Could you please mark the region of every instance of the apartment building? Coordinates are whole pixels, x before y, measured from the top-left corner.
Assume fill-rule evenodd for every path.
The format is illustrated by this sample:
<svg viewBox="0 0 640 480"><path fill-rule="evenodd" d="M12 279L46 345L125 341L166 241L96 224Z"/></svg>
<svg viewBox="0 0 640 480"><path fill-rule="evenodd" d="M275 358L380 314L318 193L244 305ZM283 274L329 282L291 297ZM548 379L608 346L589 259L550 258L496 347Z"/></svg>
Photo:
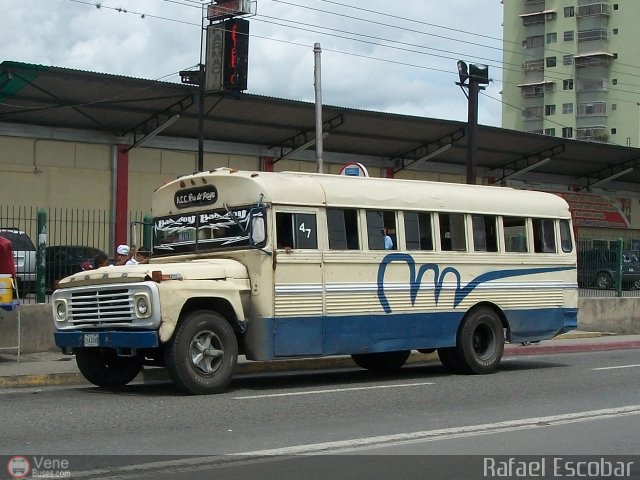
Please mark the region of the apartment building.
<svg viewBox="0 0 640 480"><path fill-rule="evenodd" d="M504 8L503 41L504 53L502 126L509 129L580 140L611 143L624 146L640 147L640 32L637 27L640 20L640 0L503 0Z"/></svg>

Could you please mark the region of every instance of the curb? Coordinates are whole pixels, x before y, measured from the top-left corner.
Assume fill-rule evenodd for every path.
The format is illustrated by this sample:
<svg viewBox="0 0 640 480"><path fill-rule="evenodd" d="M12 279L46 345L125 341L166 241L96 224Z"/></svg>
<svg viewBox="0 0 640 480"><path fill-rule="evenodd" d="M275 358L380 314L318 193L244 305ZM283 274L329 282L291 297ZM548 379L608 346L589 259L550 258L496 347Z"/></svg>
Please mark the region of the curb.
<svg viewBox="0 0 640 480"><path fill-rule="evenodd" d="M358 368L349 356L339 356L310 359L266 361L253 361L239 363L236 369L236 375L249 374L302 371L329 369ZM565 353L603 351L640 348L640 340L628 340L603 343L593 343L585 342L572 345L545 345L529 344L525 345L511 344L505 346L503 357ZM0 389L7 388L15 388L80 385L91 385L79 372L16 375L0 377ZM143 371L133 382L165 381L169 379L167 372L164 368L150 368ZM406 365L418 364L438 360L437 352L425 354L414 351L407 360ZM557 339L595 338L603 335L595 332L561 334Z"/></svg>
<svg viewBox="0 0 640 480"><path fill-rule="evenodd" d="M597 351L603 351L640 348L640 340L632 340L630 341L619 341L595 344L596 343L587 343L571 345L554 346L550 345L529 345L521 346L515 345L505 349L505 356L542 355L540 354L563 353L588 352Z"/></svg>

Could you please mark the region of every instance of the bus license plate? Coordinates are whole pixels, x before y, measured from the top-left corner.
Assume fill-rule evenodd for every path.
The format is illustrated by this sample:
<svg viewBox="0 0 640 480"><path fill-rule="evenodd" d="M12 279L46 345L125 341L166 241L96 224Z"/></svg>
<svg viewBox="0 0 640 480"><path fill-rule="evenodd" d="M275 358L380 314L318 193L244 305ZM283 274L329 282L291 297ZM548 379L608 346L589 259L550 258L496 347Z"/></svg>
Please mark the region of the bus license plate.
<svg viewBox="0 0 640 480"><path fill-rule="evenodd" d="M84 334L83 343L85 347L98 347L99 345L99 334L95 333L91 333L93 334Z"/></svg>

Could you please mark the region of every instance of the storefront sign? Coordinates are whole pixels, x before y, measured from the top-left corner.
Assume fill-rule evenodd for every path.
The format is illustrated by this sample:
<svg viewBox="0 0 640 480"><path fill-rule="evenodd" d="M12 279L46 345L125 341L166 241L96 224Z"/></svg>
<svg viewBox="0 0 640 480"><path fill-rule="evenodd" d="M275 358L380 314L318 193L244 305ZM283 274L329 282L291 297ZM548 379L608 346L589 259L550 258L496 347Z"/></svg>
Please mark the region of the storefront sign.
<svg viewBox="0 0 640 480"><path fill-rule="evenodd" d="M570 207L572 214L574 226L581 226L619 228L631 228L630 221L631 199L611 197L599 195L582 193L564 193L557 193L566 200Z"/></svg>

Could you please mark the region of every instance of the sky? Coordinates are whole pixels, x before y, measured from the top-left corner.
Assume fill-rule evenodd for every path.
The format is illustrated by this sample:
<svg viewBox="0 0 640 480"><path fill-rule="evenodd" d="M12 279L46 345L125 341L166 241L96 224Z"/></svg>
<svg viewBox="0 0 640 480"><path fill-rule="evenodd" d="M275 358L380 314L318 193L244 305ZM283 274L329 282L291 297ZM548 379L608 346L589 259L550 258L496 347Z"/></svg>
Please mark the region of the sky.
<svg viewBox="0 0 640 480"><path fill-rule="evenodd" d="M491 82L479 97L479 124L499 127L501 122L502 3L495 0L253 0L250 21L248 93L302 101L314 102L314 43L321 44L322 102L328 105L457 121L467 121L467 99L458 85L457 60L488 65ZM0 0L3 23L0 33L0 61L14 61L180 83L179 71L192 69L201 61L202 5L210 0Z"/></svg>

